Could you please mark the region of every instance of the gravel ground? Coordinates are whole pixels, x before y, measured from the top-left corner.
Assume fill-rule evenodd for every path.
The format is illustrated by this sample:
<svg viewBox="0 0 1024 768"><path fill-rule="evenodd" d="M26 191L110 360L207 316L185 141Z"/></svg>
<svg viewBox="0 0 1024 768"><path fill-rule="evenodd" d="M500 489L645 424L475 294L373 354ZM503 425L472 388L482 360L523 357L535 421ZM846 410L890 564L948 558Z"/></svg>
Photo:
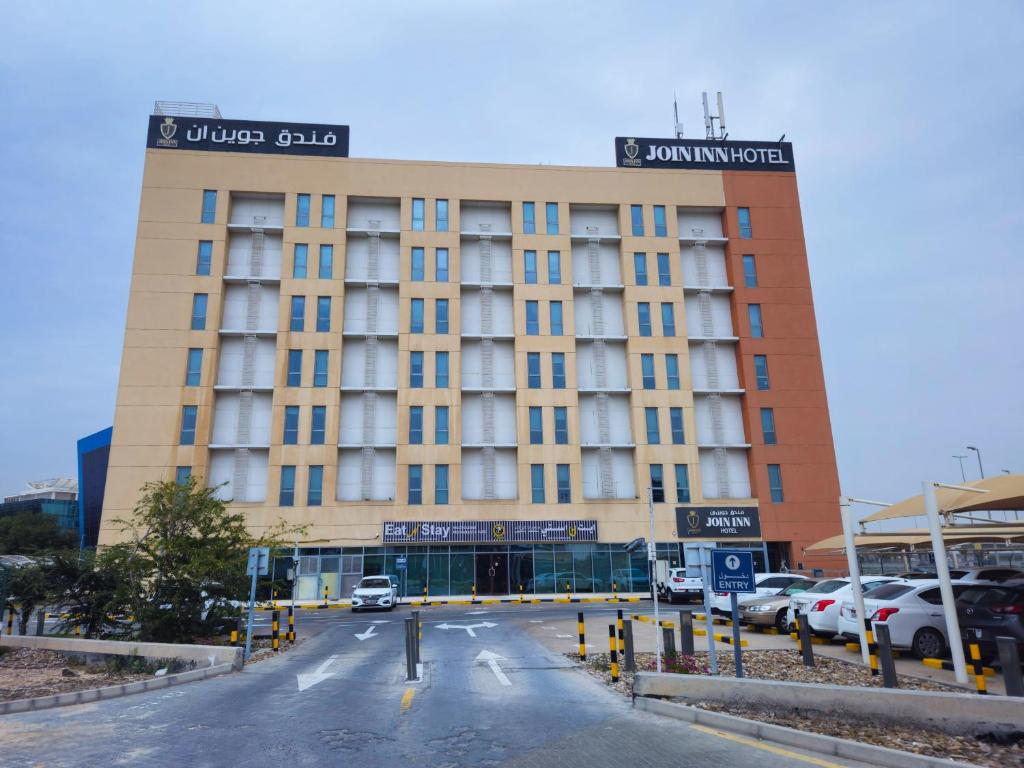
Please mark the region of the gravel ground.
<svg viewBox="0 0 1024 768"><path fill-rule="evenodd" d="M21 648L8 651L0 655L0 701L16 700L103 687L133 682L150 678L152 674L141 674L100 670L88 670L84 667L69 665L66 659L51 651Z"/></svg>

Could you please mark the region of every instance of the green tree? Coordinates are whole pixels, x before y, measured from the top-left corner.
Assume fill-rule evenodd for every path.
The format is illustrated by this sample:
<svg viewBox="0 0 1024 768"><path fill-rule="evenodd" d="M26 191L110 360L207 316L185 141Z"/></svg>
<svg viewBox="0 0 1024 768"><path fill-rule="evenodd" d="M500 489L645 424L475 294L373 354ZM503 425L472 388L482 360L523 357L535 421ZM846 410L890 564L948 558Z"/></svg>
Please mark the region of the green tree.
<svg viewBox="0 0 1024 768"><path fill-rule="evenodd" d="M48 563L42 559L30 564L24 565L11 569L9 590L10 590L9 604L15 604L18 608L18 632L22 635L27 634L30 617L38 606L43 611L51 596L51 589L48 578Z"/></svg>
<svg viewBox="0 0 1024 768"><path fill-rule="evenodd" d="M57 521L53 516L37 511L24 511L13 515L0 518L0 554L17 554L30 556L34 554L72 548L78 545L74 534L60 528Z"/></svg>

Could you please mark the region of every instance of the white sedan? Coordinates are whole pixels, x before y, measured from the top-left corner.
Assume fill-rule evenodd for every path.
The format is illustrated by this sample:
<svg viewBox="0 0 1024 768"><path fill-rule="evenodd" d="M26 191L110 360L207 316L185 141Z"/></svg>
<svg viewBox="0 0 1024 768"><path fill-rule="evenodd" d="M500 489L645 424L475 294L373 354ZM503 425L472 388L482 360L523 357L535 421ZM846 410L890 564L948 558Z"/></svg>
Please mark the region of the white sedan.
<svg viewBox="0 0 1024 768"><path fill-rule="evenodd" d="M797 574L781 573L760 573L755 575L755 585L756 593L737 594L738 602L742 602L760 597L776 595L794 583L806 580L806 577ZM710 599L710 606L713 613L726 615L731 613L731 602L729 593L719 592L713 592Z"/></svg>
<svg viewBox="0 0 1024 768"><path fill-rule="evenodd" d="M824 580L806 591L792 597L787 613L787 620L790 625L795 624L795 612L799 611L802 618L806 618L812 633L830 638L838 632L838 618L841 605L844 600L852 598L852 580L848 577ZM904 581L895 577L875 576L861 576L862 589L865 593L874 588L895 581Z"/></svg>
<svg viewBox="0 0 1024 768"><path fill-rule="evenodd" d="M373 576L362 578L353 589L352 596L352 611L356 612L365 608L380 608L392 610L398 601L398 594L397 581L389 576Z"/></svg>

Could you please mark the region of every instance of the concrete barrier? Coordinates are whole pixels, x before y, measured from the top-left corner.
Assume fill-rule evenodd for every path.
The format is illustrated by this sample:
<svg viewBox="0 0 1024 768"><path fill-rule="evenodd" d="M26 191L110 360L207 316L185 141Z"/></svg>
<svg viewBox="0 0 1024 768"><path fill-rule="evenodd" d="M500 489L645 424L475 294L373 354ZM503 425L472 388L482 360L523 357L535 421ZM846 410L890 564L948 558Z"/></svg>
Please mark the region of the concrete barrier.
<svg viewBox="0 0 1024 768"><path fill-rule="evenodd" d="M53 651L64 655L86 657L92 655L134 656L148 660L178 659L197 668L230 665L236 671L242 669L242 649L228 646L214 646L125 641L116 641L45 636L33 636L5 635L0 638L0 647L27 648Z"/></svg>
<svg viewBox="0 0 1024 768"><path fill-rule="evenodd" d="M634 678L634 696L674 699L686 703L703 701L742 706L763 707L784 711L811 710L830 715L838 713L928 726L956 735L974 735L1024 731L1024 702L1013 698L971 694L860 687L691 675L640 673Z"/></svg>

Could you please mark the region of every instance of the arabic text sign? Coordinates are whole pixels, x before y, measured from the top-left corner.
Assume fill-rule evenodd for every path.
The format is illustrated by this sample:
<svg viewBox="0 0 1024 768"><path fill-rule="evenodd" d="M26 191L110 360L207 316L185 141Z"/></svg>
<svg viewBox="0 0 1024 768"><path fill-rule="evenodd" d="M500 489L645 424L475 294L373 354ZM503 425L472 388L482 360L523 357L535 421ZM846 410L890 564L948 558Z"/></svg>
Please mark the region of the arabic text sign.
<svg viewBox="0 0 1024 768"><path fill-rule="evenodd" d="M761 539L761 532L758 509L752 506L718 507L681 506L676 508L677 534L679 538L692 538L716 540L732 538L751 539Z"/></svg>
<svg viewBox="0 0 1024 768"><path fill-rule="evenodd" d="M564 542L592 542L598 540L597 522L593 520L531 521L515 520L498 520L494 521L388 521L383 524L383 542L388 543L412 543L435 542L441 543Z"/></svg>
<svg viewBox="0 0 1024 768"><path fill-rule="evenodd" d="M335 125L216 119L174 116L152 115L149 119L147 148L174 149L344 157L348 157L349 126Z"/></svg>
<svg viewBox="0 0 1024 768"><path fill-rule="evenodd" d="M715 549L711 551L712 590L717 592L738 593L756 593L754 573L753 555L750 551L721 549Z"/></svg>

